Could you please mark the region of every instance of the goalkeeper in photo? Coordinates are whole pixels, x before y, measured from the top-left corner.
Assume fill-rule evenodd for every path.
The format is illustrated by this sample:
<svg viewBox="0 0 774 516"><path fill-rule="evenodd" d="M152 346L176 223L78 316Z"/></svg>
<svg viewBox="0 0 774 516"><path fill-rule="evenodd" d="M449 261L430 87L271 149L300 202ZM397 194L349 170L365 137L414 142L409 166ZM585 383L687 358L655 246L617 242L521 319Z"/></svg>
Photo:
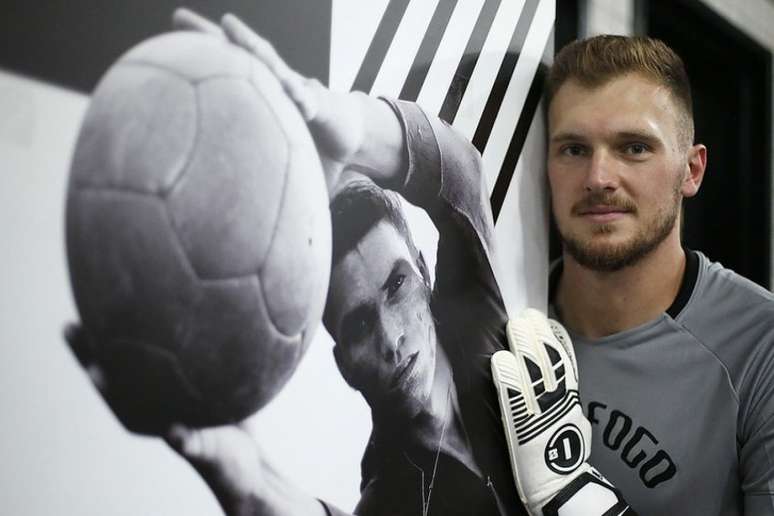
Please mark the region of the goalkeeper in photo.
<svg viewBox="0 0 774 516"><path fill-rule="evenodd" d="M335 343L332 350L341 377L364 398L371 412L372 430L361 463L360 498L352 512L364 516L519 516L525 514L513 482L489 362L493 353L506 347L504 304L493 272L493 222L478 151L450 127L414 103L370 97L362 93L336 93L290 69L271 46L237 18L226 15L220 28L186 10L176 13L176 25L210 34L197 36L239 46L265 65L297 107L312 134L327 180L332 234L330 281L322 322ZM305 516L346 514L324 501L326 492L308 494L273 468L242 421L214 426L183 423L157 431L199 472L228 514ZM106 400L111 401L111 377L97 356L90 356L85 329L70 334L70 340L83 365L92 372ZM437 237L437 244L420 243L409 227L407 211L424 220ZM119 419L126 415L120 404L110 404ZM311 455L308 466L314 467L316 458Z"/></svg>

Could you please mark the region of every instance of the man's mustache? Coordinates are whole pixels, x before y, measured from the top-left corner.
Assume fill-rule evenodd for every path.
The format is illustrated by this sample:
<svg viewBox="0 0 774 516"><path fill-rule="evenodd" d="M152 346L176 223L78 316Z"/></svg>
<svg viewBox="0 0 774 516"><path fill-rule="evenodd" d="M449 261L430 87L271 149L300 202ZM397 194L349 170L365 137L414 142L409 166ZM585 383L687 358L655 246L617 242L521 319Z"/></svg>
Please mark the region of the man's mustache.
<svg viewBox="0 0 774 516"><path fill-rule="evenodd" d="M620 195L606 192L592 192L572 207L571 214L579 216L592 210L592 209L607 208L617 211L636 213L637 207L635 203L629 199Z"/></svg>

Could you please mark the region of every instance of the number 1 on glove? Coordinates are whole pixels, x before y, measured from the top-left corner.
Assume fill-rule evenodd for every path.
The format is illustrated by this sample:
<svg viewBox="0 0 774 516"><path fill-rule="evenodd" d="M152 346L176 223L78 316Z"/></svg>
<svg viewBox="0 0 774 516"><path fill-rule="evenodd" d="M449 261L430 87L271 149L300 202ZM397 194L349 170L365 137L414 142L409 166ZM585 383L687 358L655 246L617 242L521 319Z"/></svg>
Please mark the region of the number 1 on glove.
<svg viewBox="0 0 774 516"><path fill-rule="evenodd" d="M522 501L532 516L629 515L634 514L614 487L587 462L590 453L591 427L583 413L579 399L577 366L570 338L562 326L535 309L527 309L518 317L508 322L507 333L511 351L499 351L493 355L491 363L494 381L496 385L515 481Z"/></svg>

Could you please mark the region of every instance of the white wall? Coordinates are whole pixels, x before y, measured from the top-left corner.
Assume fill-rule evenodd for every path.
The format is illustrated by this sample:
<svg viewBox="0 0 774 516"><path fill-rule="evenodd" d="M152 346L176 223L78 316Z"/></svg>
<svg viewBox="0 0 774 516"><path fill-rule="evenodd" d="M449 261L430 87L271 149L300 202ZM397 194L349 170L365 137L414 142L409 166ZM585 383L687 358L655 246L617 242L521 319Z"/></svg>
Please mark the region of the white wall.
<svg viewBox="0 0 774 516"><path fill-rule="evenodd" d="M583 24L581 36L588 37L600 34L632 35L634 28L634 0L587 0L585 11L585 23Z"/></svg>

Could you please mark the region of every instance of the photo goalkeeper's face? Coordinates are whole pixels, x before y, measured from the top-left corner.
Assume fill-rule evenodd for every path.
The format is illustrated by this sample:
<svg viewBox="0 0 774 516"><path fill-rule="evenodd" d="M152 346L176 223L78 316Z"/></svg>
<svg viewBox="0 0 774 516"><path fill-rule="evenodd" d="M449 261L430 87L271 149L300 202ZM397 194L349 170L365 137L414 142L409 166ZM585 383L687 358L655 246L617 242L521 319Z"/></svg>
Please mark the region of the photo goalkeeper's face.
<svg viewBox="0 0 774 516"><path fill-rule="evenodd" d="M581 265L598 271L614 271L635 263L677 232L682 198L690 193L685 189L690 145L685 142L685 117L666 87L638 74L628 74L596 87L586 87L573 80L564 83L552 99L549 111L548 173L551 189L552 207L566 253Z"/></svg>
<svg viewBox="0 0 774 516"><path fill-rule="evenodd" d="M332 272L329 302L333 307L329 328L336 343L334 352L342 374L350 385L361 392L374 411L386 411L409 417L416 415L429 400L434 380L436 363L436 331L430 307L430 289L415 249L411 249L405 237L389 222L381 220L335 266Z"/></svg>

